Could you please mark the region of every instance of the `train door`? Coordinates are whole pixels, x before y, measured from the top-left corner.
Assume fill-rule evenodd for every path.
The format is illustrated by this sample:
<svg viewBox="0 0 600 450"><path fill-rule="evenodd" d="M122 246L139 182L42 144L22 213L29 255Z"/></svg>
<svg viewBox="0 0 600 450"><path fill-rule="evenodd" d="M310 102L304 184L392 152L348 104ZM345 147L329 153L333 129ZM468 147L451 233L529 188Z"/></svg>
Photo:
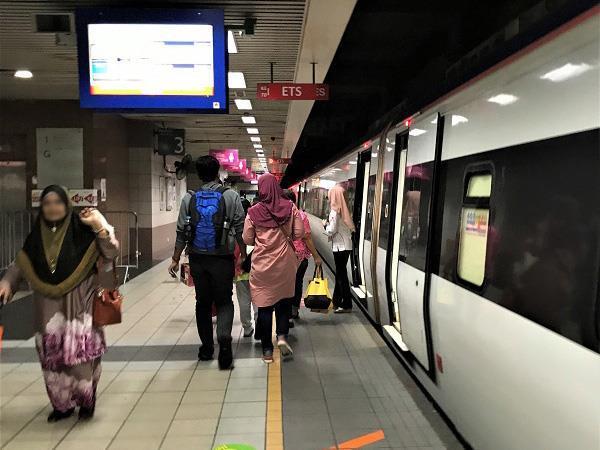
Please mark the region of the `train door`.
<svg viewBox="0 0 600 450"><path fill-rule="evenodd" d="M353 247L350 260L352 271L352 289L360 299L365 299L364 290L360 287L364 285L364 270L361 257L362 253L362 243L361 239L362 235L361 231L364 226L364 217L362 217L362 206L366 197L365 178L365 165L368 172L370 157L370 151L359 154L348 163L351 165L356 165L356 170L354 200L352 210L353 219L356 226L356 231L353 235Z"/></svg>
<svg viewBox="0 0 600 450"><path fill-rule="evenodd" d="M378 265L385 264L384 268L379 268L378 273L379 292L381 309L387 306L388 314L382 314L381 323L384 329L402 350L408 350L401 337L401 321L398 300L397 284L399 241L402 212L402 201L397 201L403 197L408 139L408 130L402 125L391 130L386 138L384 161L381 217L380 221L379 246L384 252L380 263L378 259Z"/></svg>
<svg viewBox="0 0 600 450"><path fill-rule="evenodd" d="M373 234L373 224L375 204L375 198L378 164L378 150L379 140L375 140L367 151L361 154L361 163L363 166L364 174L361 211L361 216L359 246L359 254L360 268L362 283L360 287L362 291L360 297L363 304L367 309L370 315L373 316L375 311L373 281L371 266L371 257Z"/></svg>
<svg viewBox="0 0 600 450"><path fill-rule="evenodd" d="M405 163L406 167L404 180L403 195L397 195L396 211L400 210L400 230L399 238L394 244L393 254L397 255L396 289L397 309L398 328L401 333L401 338L406 347L426 370L432 373L432 356L428 314L428 279L427 275L428 255L431 237L431 224L433 185L433 176L437 145L438 121L443 121L436 114L414 122L410 127Z"/></svg>

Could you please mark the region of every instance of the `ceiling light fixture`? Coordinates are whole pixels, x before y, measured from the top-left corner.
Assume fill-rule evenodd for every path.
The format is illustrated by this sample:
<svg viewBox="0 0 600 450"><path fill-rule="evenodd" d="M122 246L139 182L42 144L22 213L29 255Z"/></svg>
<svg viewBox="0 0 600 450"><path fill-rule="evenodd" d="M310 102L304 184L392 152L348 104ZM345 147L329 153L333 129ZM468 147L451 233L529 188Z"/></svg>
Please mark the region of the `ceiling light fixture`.
<svg viewBox="0 0 600 450"><path fill-rule="evenodd" d="M357 164L357 161L353 160L348 162L350 163L348 164L355 165Z"/></svg>
<svg viewBox="0 0 600 450"><path fill-rule="evenodd" d="M499 105L504 106L514 103L518 100L518 97L514 96L515 95L502 93L497 95L496 95L487 99L488 102L499 104Z"/></svg>
<svg viewBox="0 0 600 450"><path fill-rule="evenodd" d="M254 116L242 116L241 119L244 124L256 124L256 120Z"/></svg>
<svg viewBox="0 0 600 450"><path fill-rule="evenodd" d="M427 132L428 131L424 130L418 128L414 128L409 131L409 135L415 137L423 134Z"/></svg>
<svg viewBox="0 0 600 450"><path fill-rule="evenodd" d="M31 71L27 70L16 70L14 74L14 77L24 79L29 79L33 77L33 75Z"/></svg>
<svg viewBox="0 0 600 450"><path fill-rule="evenodd" d="M585 63L576 64L568 63L567 64L548 72L540 77L541 79L548 80L554 82L561 82L566 80L578 76L592 68L591 66Z"/></svg>
<svg viewBox="0 0 600 450"><path fill-rule="evenodd" d="M252 110L252 104L250 100L246 99L235 99L235 103L237 108L240 110Z"/></svg>
<svg viewBox="0 0 600 450"><path fill-rule="evenodd" d="M466 123L469 121L466 117L459 115L452 115L451 122L452 122L451 125L454 126L458 125L462 123Z"/></svg>
<svg viewBox="0 0 600 450"><path fill-rule="evenodd" d="M231 89L244 89L246 88L246 84L245 79L243 72L228 72L228 87Z"/></svg>
<svg viewBox="0 0 600 450"><path fill-rule="evenodd" d="M233 34L231 30L228 30L228 53L233 54L238 53L237 47Z"/></svg>
<svg viewBox="0 0 600 450"><path fill-rule="evenodd" d="M247 133L250 134L259 134L259 132L258 128L247 128Z"/></svg>
<svg viewBox="0 0 600 450"><path fill-rule="evenodd" d="M253 147L256 149L261 149L263 148L261 144L253 144Z"/></svg>
<svg viewBox="0 0 600 450"><path fill-rule="evenodd" d="M261 138L256 136L253 136L250 138L252 142L259 143L261 142Z"/></svg>

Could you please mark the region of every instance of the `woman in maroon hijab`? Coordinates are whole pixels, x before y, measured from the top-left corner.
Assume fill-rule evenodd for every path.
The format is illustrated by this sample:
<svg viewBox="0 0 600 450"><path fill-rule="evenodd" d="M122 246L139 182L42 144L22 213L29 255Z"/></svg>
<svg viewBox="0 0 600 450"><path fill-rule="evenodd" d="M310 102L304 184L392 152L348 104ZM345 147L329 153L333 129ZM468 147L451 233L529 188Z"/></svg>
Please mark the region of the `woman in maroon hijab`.
<svg viewBox="0 0 600 450"><path fill-rule="evenodd" d="M258 180L258 193L259 203L249 209L244 228L243 237L246 244L254 246L250 276L252 302L258 307L257 334L262 339L263 359L267 364L273 361L272 322L273 309L275 311L276 319L277 344L283 357L290 356L293 352L286 339L289 329L289 303L294 296L296 271L299 264L292 241L303 238L305 233L303 222L297 209L293 203L283 197L283 192L275 177L270 174L265 174Z"/></svg>

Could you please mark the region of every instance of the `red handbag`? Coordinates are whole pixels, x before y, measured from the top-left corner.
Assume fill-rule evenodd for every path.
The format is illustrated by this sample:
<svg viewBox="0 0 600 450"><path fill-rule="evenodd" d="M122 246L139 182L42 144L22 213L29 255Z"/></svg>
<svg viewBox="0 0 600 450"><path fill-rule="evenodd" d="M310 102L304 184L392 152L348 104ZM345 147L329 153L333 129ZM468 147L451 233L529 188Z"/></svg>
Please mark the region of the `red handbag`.
<svg viewBox="0 0 600 450"><path fill-rule="evenodd" d="M107 264L103 264L102 257L98 261L97 266L98 274L97 278L99 287L94 298L93 313L93 324L97 327L121 323L122 319L122 307L123 297L118 289L118 282L116 274L116 268L114 260L111 261L110 266ZM112 276L108 276L108 272L112 272ZM109 270L106 270L106 266L109 266Z"/></svg>

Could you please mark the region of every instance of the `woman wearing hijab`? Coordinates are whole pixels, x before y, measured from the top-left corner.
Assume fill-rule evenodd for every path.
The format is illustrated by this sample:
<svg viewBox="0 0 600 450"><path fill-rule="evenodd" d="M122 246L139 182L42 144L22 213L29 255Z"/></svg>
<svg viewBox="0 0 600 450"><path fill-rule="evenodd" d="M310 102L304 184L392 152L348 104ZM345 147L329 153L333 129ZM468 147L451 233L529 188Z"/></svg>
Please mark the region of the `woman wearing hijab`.
<svg viewBox="0 0 600 450"><path fill-rule="evenodd" d="M352 311L352 302L347 270L347 265L350 254L352 250L352 233L356 230L344 196L344 190L342 186L336 185L329 191L328 195L330 206L330 212L328 220L325 225L325 232L331 241L335 264L336 274L335 287L333 297L333 303L335 308L334 313L344 313Z"/></svg>
<svg viewBox="0 0 600 450"><path fill-rule="evenodd" d="M264 361L270 364L273 360L272 321L273 310L275 311L276 323L277 345L283 357L291 356L292 350L287 340L290 308L289 303L294 296L296 272L299 264L292 240L302 239L305 233L303 222L295 205L283 197L282 189L274 176L266 173L258 180L258 191L259 203L249 209L245 222L243 237L246 244L254 246L250 276L250 282L252 301L258 308L257 334L261 339Z"/></svg>
<svg viewBox="0 0 600 450"><path fill-rule="evenodd" d="M66 192L60 186L52 185L43 190L41 197L41 207L37 220L22 249L0 283L0 298L4 304L8 302L18 287L22 278L27 280L34 292L34 317L36 333L35 339L48 395L54 409L47 419L51 423L71 416L76 406L80 406L79 417L83 419L91 418L94 414L97 384L101 373L100 359L106 348L103 330L94 326L92 318L94 297L98 288L95 273L96 263L101 256L111 259L117 255L118 247L112 228L98 210L86 207L79 215L73 212Z"/></svg>
<svg viewBox="0 0 600 450"><path fill-rule="evenodd" d="M311 229L308 217L305 212L300 209L298 211L303 223L305 231L304 238L294 241L294 245L297 257L299 261L299 266L296 274L295 287L295 294L291 305L290 328L295 326L293 319L298 319L300 305L302 298L304 277L308 266L308 262L311 257L314 257L315 266L322 266L322 260L315 247L311 235ZM297 195L291 190L285 190L282 195L297 205Z"/></svg>

